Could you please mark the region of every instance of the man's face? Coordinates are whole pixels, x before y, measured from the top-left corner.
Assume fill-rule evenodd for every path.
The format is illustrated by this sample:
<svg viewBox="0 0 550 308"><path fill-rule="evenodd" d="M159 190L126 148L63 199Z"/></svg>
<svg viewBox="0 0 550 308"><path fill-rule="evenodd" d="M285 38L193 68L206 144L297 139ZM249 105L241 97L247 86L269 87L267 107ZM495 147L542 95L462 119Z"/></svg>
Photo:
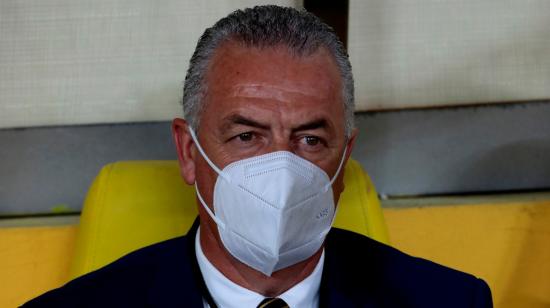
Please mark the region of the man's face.
<svg viewBox="0 0 550 308"><path fill-rule="evenodd" d="M291 55L285 47L260 49L244 47L235 43L226 43L217 51L212 60L207 75L207 92L203 102L204 106L198 130L198 139L205 152L215 165L222 169L230 163L247 158L275 151L289 151L313 163L322 169L331 177L335 174L345 147L349 145L348 156L351 149L351 141L345 138L344 127L344 115L341 80L338 69L332 57L325 49L321 49L312 55L300 57ZM207 204L212 206L213 189L218 175L207 163L193 146L191 150L194 163L193 176ZM343 189L342 172L333 186L335 202Z"/></svg>

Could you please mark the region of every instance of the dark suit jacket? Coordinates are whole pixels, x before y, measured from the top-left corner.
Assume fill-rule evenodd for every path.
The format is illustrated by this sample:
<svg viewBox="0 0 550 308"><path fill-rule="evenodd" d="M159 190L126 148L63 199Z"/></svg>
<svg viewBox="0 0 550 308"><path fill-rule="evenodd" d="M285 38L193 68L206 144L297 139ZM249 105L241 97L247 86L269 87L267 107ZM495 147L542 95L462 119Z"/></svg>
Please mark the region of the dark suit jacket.
<svg viewBox="0 0 550 308"><path fill-rule="evenodd" d="M327 237L325 244L325 261L320 290L320 307L492 307L491 293L489 288L485 282L470 275L421 259L412 257L390 247L363 236L351 232L333 228ZM62 287L51 291L27 303L22 307L203 307L203 297L212 301L202 279L195 256L194 241L198 224L196 221L188 235L169 240L135 251L100 269L76 279Z"/></svg>

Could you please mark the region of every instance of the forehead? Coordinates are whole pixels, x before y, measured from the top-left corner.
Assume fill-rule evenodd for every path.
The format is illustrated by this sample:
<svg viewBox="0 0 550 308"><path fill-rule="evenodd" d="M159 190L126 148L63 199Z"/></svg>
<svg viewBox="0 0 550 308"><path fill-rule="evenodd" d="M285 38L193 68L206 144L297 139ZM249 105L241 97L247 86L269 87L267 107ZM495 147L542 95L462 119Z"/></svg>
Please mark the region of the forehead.
<svg viewBox="0 0 550 308"><path fill-rule="evenodd" d="M292 53L285 47L273 47L261 48L247 47L235 42L227 42L218 48L210 62L206 77L207 87L206 102L230 106L224 98L255 98L260 97L265 101L269 101L296 106L305 104L312 108L343 108L341 79L338 67L332 56L325 48L321 48L309 55L297 55Z"/></svg>

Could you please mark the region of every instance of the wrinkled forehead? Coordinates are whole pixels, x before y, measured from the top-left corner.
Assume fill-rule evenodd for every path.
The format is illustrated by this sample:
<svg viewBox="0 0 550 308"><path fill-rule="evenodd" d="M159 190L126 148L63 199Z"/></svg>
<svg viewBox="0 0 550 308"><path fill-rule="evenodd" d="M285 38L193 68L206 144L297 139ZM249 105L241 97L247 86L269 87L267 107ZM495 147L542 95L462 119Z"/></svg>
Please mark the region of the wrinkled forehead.
<svg viewBox="0 0 550 308"><path fill-rule="evenodd" d="M232 94L239 97L246 98L260 98L287 103L291 103L306 97L313 97L319 99L323 99L323 94L311 87L299 85L290 82L278 84L264 83L258 81L256 82L236 82L230 89Z"/></svg>
<svg viewBox="0 0 550 308"><path fill-rule="evenodd" d="M330 52L325 48L320 48L313 53L300 55L293 53L285 46L265 47L261 48L246 46L237 42L227 42L218 48L210 61L205 78L206 86L206 96L228 95L232 94L244 97L254 97L260 95L277 100L289 102L298 98L302 95L330 100L337 104L343 104L342 89L342 82L338 66Z"/></svg>

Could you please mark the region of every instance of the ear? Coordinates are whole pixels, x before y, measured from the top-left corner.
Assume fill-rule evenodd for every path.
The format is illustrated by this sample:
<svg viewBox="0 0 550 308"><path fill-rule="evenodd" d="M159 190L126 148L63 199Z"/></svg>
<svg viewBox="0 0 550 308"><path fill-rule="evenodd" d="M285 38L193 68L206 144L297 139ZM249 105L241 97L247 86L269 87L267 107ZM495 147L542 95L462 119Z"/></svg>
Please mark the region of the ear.
<svg viewBox="0 0 550 308"><path fill-rule="evenodd" d="M343 164L342 169L339 174L337 179L333 185L333 196L336 206L340 197L340 194L344 191L345 187L344 178L345 168L344 168L348 161L351 156L352 151L359 131L355 128L351 133L347 141L346 146L346 151Z"/></svg>
<svg viewBox="0 0 550 308"><path fill-rule="evenodd" d="M195 161L196 151L194 146L194 142L189 131L189 125L184 119L177 118L172 121L172 134L174 142L175 143L178 157L181 176L187 184L192 185L195 183Z"/></svg>
<svg viewBox="0 0 550 308"><path fill-rule="evenodd" d="M351 133L348 141L346 147L346 155L345 159L344 164L345 165L350 157L354 146L355 144L356 138L358 134L358 129L356 128L354 128Z"/></svg>
<svg viewBox="0 0 550 308"><path fill-rule="evenodd" d="M352 151L355 144L356 138L358 134L358 129L354 128L351 133L346 145L346 151L342 169L339 176L341 177L342 189L345 186L343 180L344 168L348 161L348 160L351 156Z"/></svg>

